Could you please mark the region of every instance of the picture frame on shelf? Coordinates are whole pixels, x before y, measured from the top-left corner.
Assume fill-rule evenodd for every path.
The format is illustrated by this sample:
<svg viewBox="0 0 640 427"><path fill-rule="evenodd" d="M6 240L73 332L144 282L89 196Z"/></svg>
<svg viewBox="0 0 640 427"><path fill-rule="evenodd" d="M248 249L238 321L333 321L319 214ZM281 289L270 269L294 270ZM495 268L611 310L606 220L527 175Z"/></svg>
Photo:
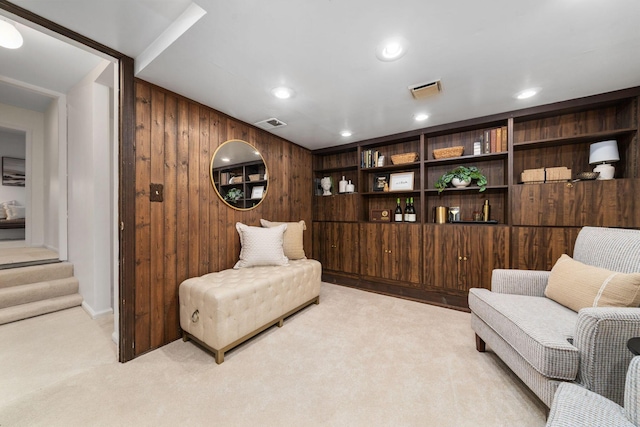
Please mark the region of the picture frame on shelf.
<svg viewBox="0 0 640 427"><path fill-rule="evenodd" d="M253 187L252 188L251 199L262 199L262 198L264 194L264 186L255 186Z"/></svg>
<svg viewBox="0 0 640 427"><path fill-rule="evenodd" d="M389 179L390 175L385 173L377 173L373 175L373 183L372 190L375 192L380 192L389 191Z"/></svg>
<svg viewBox="0 0 640 427"><path fill-rule="evenodd" d="M389 183L389 191L414 191L414 172L403 172L401 173L396 173L390 174Z"/></svg>

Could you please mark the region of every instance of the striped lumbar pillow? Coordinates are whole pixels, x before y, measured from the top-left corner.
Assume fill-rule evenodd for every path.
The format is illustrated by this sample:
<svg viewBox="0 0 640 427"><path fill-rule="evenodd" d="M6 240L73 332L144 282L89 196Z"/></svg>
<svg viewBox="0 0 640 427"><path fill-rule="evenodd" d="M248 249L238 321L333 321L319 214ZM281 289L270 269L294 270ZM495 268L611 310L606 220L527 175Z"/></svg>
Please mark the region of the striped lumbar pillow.
<svg viewBox="0 0 640 427"><path fill-rule="evenodd" d="M574 260L564 253L552 268L545 292L547 297L575 311L588 307L638 307L640 303L640 273L626 274L588 265Z"/></svg>

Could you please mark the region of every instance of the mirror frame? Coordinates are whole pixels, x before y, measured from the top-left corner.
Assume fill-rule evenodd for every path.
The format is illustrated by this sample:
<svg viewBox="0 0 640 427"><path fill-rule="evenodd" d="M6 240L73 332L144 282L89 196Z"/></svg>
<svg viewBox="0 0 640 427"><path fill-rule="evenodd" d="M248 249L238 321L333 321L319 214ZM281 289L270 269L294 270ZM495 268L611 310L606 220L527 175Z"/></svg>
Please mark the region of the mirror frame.
<svg viewBox="0 0 640 427"><path fill-rule="evenodd" d="M243 140L237 139L232 139L224 142L216 149L211 158L209 170L210 181L217 195L222 202L229 207L235 210L242 211L249 211L254 209L261 205L268 193L269 187L269 169L263 156L256 147ZM265 188L262 197L258 203L250 207L243 208L236 206L225 200L216 183L214 176L214 162L221 149L229 144L238 142L245 144L250 147L253 151L257 152L264 166L266 179L260 181L265 181ZM245 181L243 179L242 183L246 190L246 184L248 184L252 181ZM229 164L230 168L234 166L233 164ZM238 164L242 165L245 163L240 163Z"/></svg>

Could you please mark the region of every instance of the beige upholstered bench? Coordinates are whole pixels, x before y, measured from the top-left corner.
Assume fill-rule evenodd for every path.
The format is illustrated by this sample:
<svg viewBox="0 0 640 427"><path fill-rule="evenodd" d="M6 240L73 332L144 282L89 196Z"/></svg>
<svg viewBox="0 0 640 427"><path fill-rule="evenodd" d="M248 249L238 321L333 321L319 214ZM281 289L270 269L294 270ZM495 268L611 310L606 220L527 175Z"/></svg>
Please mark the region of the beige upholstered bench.
<svg viewBox="0 0 640 427"><path fill-rule="evenodd" d="M224 361L224 353L241 343L276 324L281 327L286 317L313 303L318 304L321 282L321 264L317 261L309 259L291 260L288 266L265 266L227 270L185 280L179 287L180 315L180 323L185 341L191 339L212 352L218 365Z"/></svg>

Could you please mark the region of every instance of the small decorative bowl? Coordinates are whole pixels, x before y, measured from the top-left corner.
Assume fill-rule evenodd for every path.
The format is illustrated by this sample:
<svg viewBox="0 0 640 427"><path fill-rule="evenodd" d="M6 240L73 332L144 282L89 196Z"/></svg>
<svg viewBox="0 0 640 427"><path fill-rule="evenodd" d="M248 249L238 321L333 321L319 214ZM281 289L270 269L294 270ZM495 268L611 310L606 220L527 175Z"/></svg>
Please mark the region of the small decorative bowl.
<svg viewBox="0 0 640 427"><path fill-rule="evenodd" d="M597 179L600 173L601 172L581 172L576 175L577 178L581 180L593 180Z"/></svg>

